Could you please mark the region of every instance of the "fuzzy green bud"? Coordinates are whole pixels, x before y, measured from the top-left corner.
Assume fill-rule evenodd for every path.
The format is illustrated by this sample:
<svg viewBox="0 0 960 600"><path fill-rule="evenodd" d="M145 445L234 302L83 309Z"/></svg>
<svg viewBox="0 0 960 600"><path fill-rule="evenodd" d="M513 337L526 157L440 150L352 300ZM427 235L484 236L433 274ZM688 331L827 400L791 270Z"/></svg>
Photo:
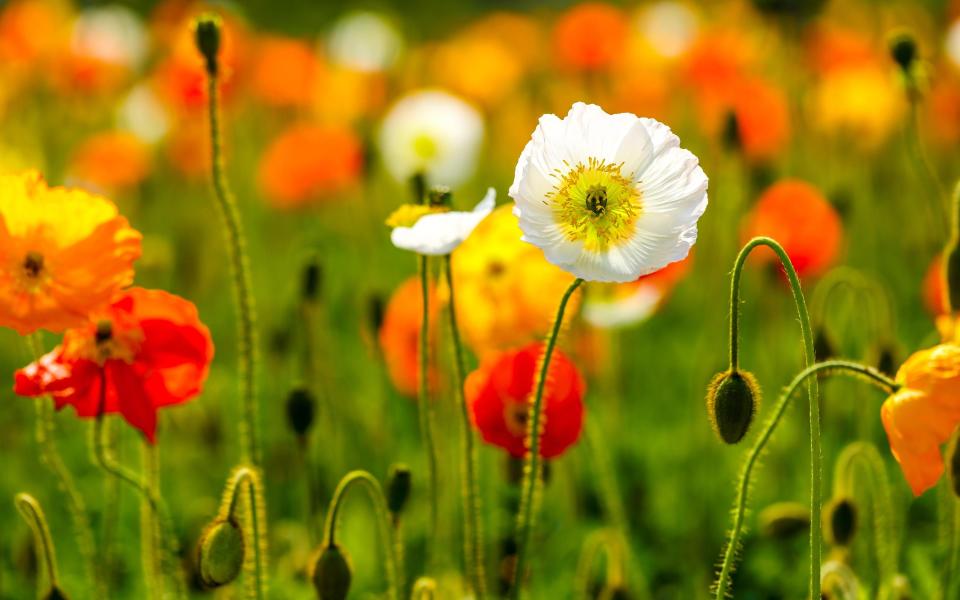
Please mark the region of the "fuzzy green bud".
<svg viewBox="0 0 960 600"><path fill-rule="evenodd" d="M344 550L334 543L329 543L322 547L312 567L312 572L310 576L319 600L345 600L348 595L352 577L352 570L348 556Z"/></svg>
<svg viewBox="0 0 960 600"><path fill-rule="evenodd" d="M209 76L214 77L218 75L218 54L221 44L222 22L218 15L211 13L205 13L197 18L194 24L194 31L196 47L204 58L206 70Z"/></svg>
<svg viewBox="0 0 960 600"><path fill-rule="evenodd" d="M806 505L795 502L780 502L769 505L760 512L759 516L760 530L763 535L771 538L783 540L788 539L807 531L810 525L810 518L809 509Z"/></svg>
<svg viewBox="0 0 960 600"><path fill-rule="evenodd" d="M287 418L289 427L296 435L301 437L306 435L312 427L315 417L315 407L316 403L313 393L305 386L297 386L291 390L287 398L286 405Z"/></svg>
<svg viewBox="0 0 960 600"><path fill-rule="evenodd" d="M388 509L395 519L402 512L410 496L412 484L412 474L410 468L404 464L395 464L390 467L386 487L386 501Z"/></svg>
<svg viewBox="0 0 960 600"><path fill-rule="evenodd" d="M900 31L891 35L889 39L889 50L892 58L897 63L904 73L909 74L918 54L916 41L912 33L905 31Z"/></svg>
<svg viewBox="0 0 960 600"><path fill-rule="evenodd" d="M724 443L735 444L742 440L749 428L758 409L760 398L760 389L755 378L751 373L744 371L729 370L717 374L709 384L706 403L710 422L717 434Z"/></svg>
<svg viewBox="0 0 960 600"><path fill-rule="evenodd" d="M197 563L199 578L205 587L210 588L222 586L230 583L238 577L242 569L244 560L245 544L242 531L236 523L227 519L219 519L211 523L202 534L198 544Z"/></svg>
<svg viewBox="0 0 960 600"><path fill-rule="evenodd" d="M831 501L825 509L826 517L823 522L825 536L830 544L837 546L849 546L856 532L857 526L857 509L852 499L845 497L839 497Z"/></svg>

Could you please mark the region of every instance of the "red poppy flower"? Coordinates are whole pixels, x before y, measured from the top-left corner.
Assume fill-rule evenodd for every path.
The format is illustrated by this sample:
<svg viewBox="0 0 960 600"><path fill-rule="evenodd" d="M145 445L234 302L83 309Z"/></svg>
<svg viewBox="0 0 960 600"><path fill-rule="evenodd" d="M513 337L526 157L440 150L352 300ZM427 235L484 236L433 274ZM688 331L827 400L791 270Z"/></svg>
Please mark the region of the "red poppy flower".
<svg viewBox="0 0 960 600"><path fill-rule="evenodd" d="M22 396L51 395L58 410L70 405L81 418L94 418L101 414L117 413L154 443L158 408L185 402L200 393L214 352L209 330L200 321L195 306L186 300L162 291L133 288L124 292L105 310L95 315L86 326L66 331L61 346L15 373L14 392Z"/></svg>
<svg viewBox="0 0 960 600"><path fill-rule="evenodd" d="M542 343L536 343L519 349L502 353L482 363L479 369L469 375L465 383L467 400L472 414L474 424L486 442L503 448L513 456L522 458L526 453L526 423L529 405L544 348ZM555 350L550 364L544 397L543 424L540 451L541 457L548 458L559 456L579 439L583 423L583 401L585 382L573 364L560 350Z"/></svg>

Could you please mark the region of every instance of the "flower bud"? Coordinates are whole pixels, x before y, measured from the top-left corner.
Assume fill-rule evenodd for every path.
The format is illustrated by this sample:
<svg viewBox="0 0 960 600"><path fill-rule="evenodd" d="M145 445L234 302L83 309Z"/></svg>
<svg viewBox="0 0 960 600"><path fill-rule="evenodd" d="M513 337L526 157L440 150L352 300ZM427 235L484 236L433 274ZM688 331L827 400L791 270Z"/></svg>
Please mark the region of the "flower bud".
<svg viewBox="0 0 960 600"><path fill-rule="evenodd" d="M421 577L415 581L411 598L413 600L435 600L437 597L437 585L435 580L429 577Z"/></svg>
<svg viewBox="0 0 960 600"><path fill-rule="evenodd" d="M305 436L311 428L315 417L315 399L313 393L305 386L297 386L291 390L287 398L286 408L288 423L291 430L298 436Z"/></svg>
<svg viewBox="0 0 960 600"><path fill-rule="evenodd" d="M54 586L50 590L44 597L44 600L68 600L68 596L58 587Z"/></svg>
<svg viewBox="0 0 960 600"><path fill-rule="evenodd" d="M900 31L890 36L889 45L890 54L893 59L900 67L904 73L909 74L912 66L917 58L917 48L916 41L912 33L905 31Z"/></svg>
<svg viewBox="0 0 960 600"><path fill-rule="evenodd" d="M722 441L728 444L736 444L746 435L758 407L760 398L760 389L753 375L746 371L729 370L717 374L709 384L706 404L711 424Z"/></svg>
<svg viewBox="0 0 960 600"><path fill-rule="evenodd" d="M321 288L323 271L320 263L317 257L312 257L303 268L301 296L304 301L312 302L317 300Z"/></svg>
<svg viewBox="0 0 960 600"><path fill-rule="evenodd" d="M412 476L411 471L407 465L403 464L395 464L390 467L386 488L386 501L388 509L395 519L396 519L403 510L409 498L411 490Z"/></svg>
<svg viewBox="0 0 960 600"><path fill-rule="evenodd" d="M197 18L194 25L195 41L197 48L205 60L206 71L212 78L218 74L218 52L220 48L222 24L220 16L210 13L206 13Z"/></svg>
<svg viewBox="0 0 960 600"><path fill-rule="evenodd" d="M831 501L826 508L826 517L823 522L825 536L830 544L838 546L849 546L856 532L857 524L857 510L852 498L840 497Z"/></svg>
<svg viewBox="0 0 960 600"><path fill-rule="evenodd" d="M243 566L245 547L242 531L238 525L231 520L219 519L211 523L202 534L198 544L197 563L199 578L203 585L208 588L219 587L230 583L238 577Z"/></svg>
<svg viewBox="0 0 960 600"><path fill-rule="evenodd" d="M809 508L805 505L795 502L780 502L768 506L759 514L760 530L763 535L772 538L782 540L788 539L807 531L810 525L810 519Z"/></svg>
<svg viewBox="0 0 960 600"><path fill-rule="evenodd" d="M322 547L319 554L312 567L311 579L319 600L345 600L348 595L352 577L352 570L347 553L337 545L330 543Z"/></svg>

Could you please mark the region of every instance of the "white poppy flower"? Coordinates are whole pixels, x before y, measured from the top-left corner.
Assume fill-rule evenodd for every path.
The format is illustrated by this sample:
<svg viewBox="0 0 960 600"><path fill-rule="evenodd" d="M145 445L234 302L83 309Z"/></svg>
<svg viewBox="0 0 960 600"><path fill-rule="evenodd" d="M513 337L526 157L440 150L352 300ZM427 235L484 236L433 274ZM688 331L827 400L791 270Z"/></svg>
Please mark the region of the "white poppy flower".
<svg viewBox="0 0 960 600"><path fill-rule="evenodd" d="M525 240L541 248L550 262L587 281L628 282L684 258L697 239L697 221L707 207L707 179L696 156L679 146L679 140L664 123L626 113L610 115L597 106L575 103L564 120L554 115L544 115L521 155L509 194L515 201L514 210Z"/></svg>
<svg viewBox="0 0 960 600"><path fill-rule="evenodd" d="M391 235L391 241L398 248L415 252L422 255L445 255L450 253L464 241L483 219L491 213L495 206L496 193L494 188L489 188L485 196L472 211L449 211L421 205L406 205L397 210L387 221L388 225L395 225Z"/></svg>
<svg viewBox="0 0 960 600"><path fill-rule="evenodd" d="M360 10L349 13L338 20L329 34L328 47L331 61L362 72L378 72L390 68L397 60L403 48L403 40L396 26L386 17L376 12Z"/></svg>
<svg viewBox="0 0 960 600"><path fill-rule="evenodd" d="M482 115L468 103L446 92L435 90L417 92L400 99L389 111L383 122L380 134L380 148L385 167L399 181L405 182L416 173L424 173L430 182L455 187L473 174L484 132Z"/></svg>

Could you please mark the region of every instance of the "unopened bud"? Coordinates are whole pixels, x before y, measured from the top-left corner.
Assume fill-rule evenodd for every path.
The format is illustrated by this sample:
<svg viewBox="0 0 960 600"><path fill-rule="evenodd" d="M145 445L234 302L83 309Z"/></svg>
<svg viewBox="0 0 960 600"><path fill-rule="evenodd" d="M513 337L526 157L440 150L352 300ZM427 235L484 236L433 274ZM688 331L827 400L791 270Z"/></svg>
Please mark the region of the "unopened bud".
<svg viewBox="0 0 960 600"><path fill-rule="evenodd" d="M302 289L301 291L302 299L306 301L315 301L319 296L321 288L323 271L322 266L317 258L313 256L306 264L303 269L302 278Z"/></svg>
<svg viewBox="0 0 960 600"><path fill-rule="evenodd" d="M408 466L404 464L395 464L390 467L386 488L386 501L388 509L395 519L402 512L410 496L412 484L412 473Z"/></svg>
<svg viewBox="0 0 960 600"><path fill-rule="evenodd" d="M347 553L337 545L332 543L323 546L317 558L313 564L311 579L319 600L345 600L348 595L352 577L352 570Z"/></svg>
<svg viewBox="0 0 960 600"><path fill-rule="evenodd" d="M760 389L753 375L749 372L729 370L715 375L708 388L706 405L711 424L722 441L728 444L736 444L745 436L757 411L760 399Z"/></svg>
<svg viewBox="0 0 960 600"><path fill-rule="evenodd" d="M783 540L791 538L808 530L810 525L810 518L809 509L806 505L795 502L780 502L768 506L759 514L760 530L763 535L771 538Z"/></svg>
<svg viewBox="0 0 960 600"><path fill-rule="evenodd" d="M292 389L287 397L286 408L288 423L291 430L297 435L302 437L308 433L312 426L315 416L315 399L313 393L305 386L299 386Z"/></svg>
<svg viewBox="0 0 960 600"><path fill-rule="evenodd" d="M824 532L828 542L833 545L840 546L848 546L856 533L857 525L857 509L851 498L841 497L830 502L826 508L826 517L823 522L825 530Z"/></svg>
<svg viewBox="0 0 960 600"><path fill-rule="evenodd" d="M201 582L207 588L219 587L230 583L238 577L243 566L245 546L242 531L238 525L231 520L219 519L209 525L201 536L198 546L198 571Z"/></svg>
<svg viewBox="0 0 960 600"><path fill-rule="evenodd" d="M218 14L206 13L196 19L194 26L195 39L196 47L204 58L206 70L211 77L215 77L218 73L218 54L221 43L222 22Z"/></svg>
<svg viewBox="0 0 960 600"><path fill-rule="evenodd" d="M900 67L904 73L909 74L914 63L917 57L917 46L916 41L912 33L905 31L899 31L890 36L889 43L890 54L893 59Z"/></svg>
<svg viewBox="0 0 960 600"><path fill-rule="evenodd" d="M412 593L412 600L435 600L437 597L437 585L434 579L427 577L421 577L415 582Z"/></svg>

